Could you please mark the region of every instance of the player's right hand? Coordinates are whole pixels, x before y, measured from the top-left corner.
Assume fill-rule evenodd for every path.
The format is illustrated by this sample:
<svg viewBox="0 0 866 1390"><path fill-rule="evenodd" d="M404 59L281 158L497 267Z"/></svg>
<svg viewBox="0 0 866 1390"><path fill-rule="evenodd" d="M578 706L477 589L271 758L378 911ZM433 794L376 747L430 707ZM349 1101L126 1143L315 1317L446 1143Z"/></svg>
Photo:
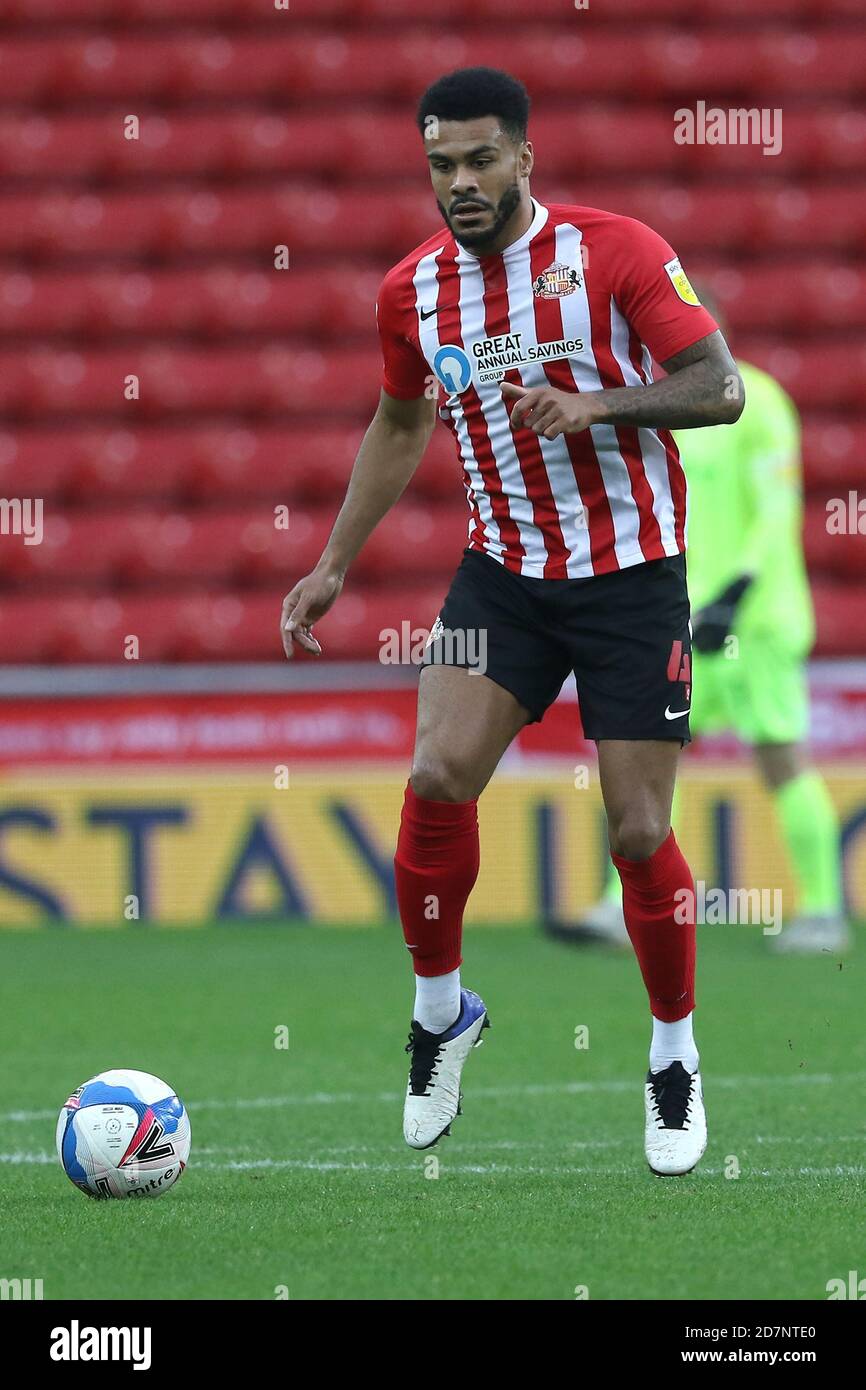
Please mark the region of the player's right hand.
<svg viewBox="0 0 866 1390"><path fill-rule="evenodd" d="M281 639L287 659L292 660L295 641L304 649L315 655L321 655L322 649L312 633L312 625L328 611L340 594L343 583L343 576L329 571L314 572L299 581L283 601L280 624Z"/></svg>

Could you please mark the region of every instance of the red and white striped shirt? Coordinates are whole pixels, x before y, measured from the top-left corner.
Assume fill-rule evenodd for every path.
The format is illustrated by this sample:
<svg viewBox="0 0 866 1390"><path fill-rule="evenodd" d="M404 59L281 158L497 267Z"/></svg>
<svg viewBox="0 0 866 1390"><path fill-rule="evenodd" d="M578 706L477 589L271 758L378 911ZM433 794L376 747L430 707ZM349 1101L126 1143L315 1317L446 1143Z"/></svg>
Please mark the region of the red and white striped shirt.
<svg viewBox="0 0 866 1390"><path fill-rule="evenodd" d="M534 218L527 232L500 254L479 257L461 247L446 228L414 250L386 275L379 293L377 316L384 361L383 388L401 400L420 397L435 377L440 387L440 413L455 434L470 506L469 547L487 553L514 572L537 578L585 578L685 550L685 480L674 441L667 430L604 423L548 441L526 428L513 432L499 383L505 379L530 388L546 385L573 392L649 384L653 358L661 363L718 328L710 314L697 301L673 251L665 240L637 220L591 208L567 205L543 206L534 201Z"/></svg>

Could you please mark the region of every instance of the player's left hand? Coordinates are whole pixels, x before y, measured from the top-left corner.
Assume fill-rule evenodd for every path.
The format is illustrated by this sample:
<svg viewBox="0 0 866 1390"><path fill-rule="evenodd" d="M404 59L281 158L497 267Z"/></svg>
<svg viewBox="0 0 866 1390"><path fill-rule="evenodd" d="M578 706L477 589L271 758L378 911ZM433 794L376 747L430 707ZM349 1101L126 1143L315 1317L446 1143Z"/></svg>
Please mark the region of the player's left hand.
<svg viewBox="0 0 866 1390"><path fill-rule="evenodd" d="M505 400L514 402L510 418L512 429L527 428L551 441L563 433L580 432L599 420L597 393L566 392L550 386L527 388L503 381L500 386Z"/></svg>
<svg viewBox="0 0 866 1390"><path fill-rule="evenodd" d="M744 574L731 583L716 599L699 610L692 616L692 645L698 652L712 654L721 651L733 628L737 609L742 598L752 582L752 575Z"/></svg>

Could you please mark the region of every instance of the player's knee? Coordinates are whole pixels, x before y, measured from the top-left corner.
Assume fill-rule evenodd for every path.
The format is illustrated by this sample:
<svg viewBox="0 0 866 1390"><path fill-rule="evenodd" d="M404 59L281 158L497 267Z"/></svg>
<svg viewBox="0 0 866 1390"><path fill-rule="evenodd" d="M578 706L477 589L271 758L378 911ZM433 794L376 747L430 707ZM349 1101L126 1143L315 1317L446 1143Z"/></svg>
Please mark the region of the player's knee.
<svg viewBox="0 0 866 1390"><path fill-rule="evenodd" d="M670 824L668 818L644 814L638 815L627 812L617 821L609 820L609 838L612 852L624 858L635 861L642 861L650 858L666 839L670 831Z"/></svg>
<svg viewBox="0 0 866 1390"><path fill-rule="evenodd" d="M460 803L472 800L477 795L471 775L467 770L443 757L415 762L409 779L415 795L426 800Z"/></svg>

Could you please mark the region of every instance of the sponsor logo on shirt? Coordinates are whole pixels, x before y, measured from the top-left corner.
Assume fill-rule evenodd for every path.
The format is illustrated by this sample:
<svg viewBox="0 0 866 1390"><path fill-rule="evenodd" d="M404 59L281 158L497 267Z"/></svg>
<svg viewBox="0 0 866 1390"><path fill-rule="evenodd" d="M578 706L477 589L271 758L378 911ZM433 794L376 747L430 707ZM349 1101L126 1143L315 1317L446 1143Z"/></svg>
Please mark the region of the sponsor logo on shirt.
<svg viewBox="0 0 866 1390"><path fill-rule="evenodd" d="M473 344L471 349L475 364L475 374L479 383L496 382L501 380L506 371L514 370L534 363L570 357L584 351L584 341L579 338L565 338L548 342L523 344L523 333L519 332L481 340Z"/></svg>
<svg viewBox="0 0 866 1390"><path fill-rule="evenodd" d="M576 289L582 286L582 279L576 269L561 262L554 261L533 281L533 292L535 296L545 299L561 298L574 293Z"/></svg>
<svg viewBox="0 0 866 1390"><path fill-rule="evenodd" d="M432 363L433 371L448 393L459 395L465 392L472 383L473 375L478 384L500 382L506 372L535 363L571 357L584 351L584 340L579 338L565 338L548 342L523 344L524 335L520 332L484 339L471 344L471 356L460 346L449 344L443 345L437 350Z"/></svg>
<svg viewBox="0 0 866 1390"><path fill-rule="evenodd" d="M673 285L679 298L685 303L695 306L700 306L700 302L685 272L682 268L679 258L674 258L663 266Z"/></svg>
<svg viewBox="0 0 866 1390"><path fill-rule="evenodd" d="M461 347L451 344L444 344L436 351L431 364L433 371L445 390L452 394L463 394L471 385L472 371L470 359Z"/></svg>

